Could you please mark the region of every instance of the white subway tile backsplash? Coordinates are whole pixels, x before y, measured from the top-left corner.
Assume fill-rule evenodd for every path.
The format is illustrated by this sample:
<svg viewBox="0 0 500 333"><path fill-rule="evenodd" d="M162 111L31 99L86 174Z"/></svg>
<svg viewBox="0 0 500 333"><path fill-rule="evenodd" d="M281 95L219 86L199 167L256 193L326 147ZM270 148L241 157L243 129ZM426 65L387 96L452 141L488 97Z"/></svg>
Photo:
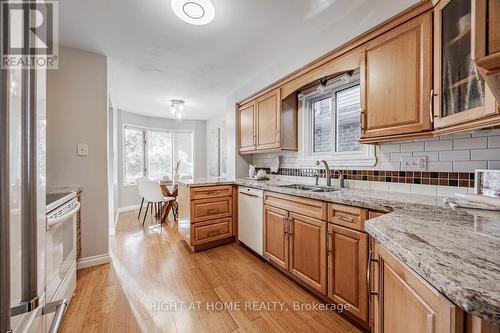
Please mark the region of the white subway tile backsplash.
<svg viewBox="0 0 500 333"><path fill-rule="evenodd" d="M440 140L448 140L457 139L470 138L471 136L471 132L467 132L465 133L461 133L451 134L440 136Z"/></svg>
<svg viewBox="0 0 500 333"><path fill-rule="evenodd" d="M490 136L492 137L488 137L488 148L500 148L500 136Z"/></svg>
<svg viewBox="0 0 500 333"><path fill-rule="evenodd" d="M427 161L438 161L439 159L439 152L414 152L413 155L415 157L419 157L423 156L427 157Z"/></svg>
<svg viewBox="0 0 500 333"><path fill-rule="evenodd" d="M472 133L472 137L476 137L493 136L499 136L500 134L500 129L484 129L482 130L473 131Z"/></svg>
<svg viewBox="0 0 500 333"><path fill-rule="evenodd" d="M452 162L447 162L441 161L437 162L431 161L427 163L427 171L443 172L447 172L452 171L453 166Z"/></svg>
<svg viewBox="0 0 500 333"><path fill-rule="evenodd" d="M415 142L411 143L407 143L401 144L401 152L409 152L424 151L425 143L423 142Z"/></svg>
<svg viewBox="0 0 500 333"><path fill-rule="evenodd" d="M411 194L424 195L429 195L436 196L437 190L437 186L433 185L425 185L415 184L411 184L410 186L411 190Z"/></svg>
<svg viewBox="0 0 500 333"><path fill-rule="evenodd" d="M402 157L408 156L412 156L412 153L410 152L406 152L404 153L391 153L390 156L390 161L395 162L401 162Z"/></svg>
<svg viewBox="0 0 500 333"><path fill-rule="evenodd" d="M389 190L390 192L394 192L410 194L411 192L411 188L410 184L394 183L389 183Z"/></svg>
<svg viewBox="0 0 500 333"><path fill-rule="evenodd" d="M437 196L440 197L454 197L455 192L456 193L461 194L468 194L468 188L462 187L464 188L459 187L439 186L437 186Z"/></svg>
<svg viewBox="0 0 500 333"><path fill-rule="evenodd" d="M472 150L471 153L471 160L486 160L484 161L493 160L500 160L500 149L479 149L477 150Z"/></svg>
<svg viewBox="0 0 500 333"><path fill-rule="evenodd" d="M488 161L488 169L495 170L500 170L500 161Z"/></svg>
<svg viewBox="0 0 500 333"><path fill-rule="evenodd" d="M453 148L456 149L474 149L487 148L488 144L488 138L486 137L478 137L476 138L458 139L454 140L454 143Z"/></svg>
<svg viewBox="0 0 500 333"><path fill-rule="evenodd" d="M381 144L383 145L379 145L379 151L382 153L387 153L400 152L401 150L401 145L399 144Z"/></svg>
<svg viewBox="0 0 500 333"><path fill-rule="evenodd" d="M368 167L344 167L348 169L401 171L401 158L405 156L427 156L427 171L446 172L472 172L476 169L483 168L500 169L500 129L496 129L448 135L434 138L425 138L386 143L376 145L377 165ZM279 152L282 168L304 168L303 164L297 165L297 152ZM261 168L270 166L275 153L268 153L264 154L254 154L252 163ZM315 168L312 162L310 168Z"/></svg>
<svg viewBox="0 0 500 333"><path fill-rule="evenodd" d="M458 172L474 172L476 168L477 169L486 169L487 167L487 162L485 161L461 161L457 162L453 162L453 171Z"/></svg>
<svg viewBox="0 0 500 333"><path fill-rule="evenodd" d="M439 152L439 160L442 161L466 161L470 160L470 150L453 150L449 151L443 151Z"/></svg>
<svg viewBox="0 0 500 333"><path fill-rule="evenodd" d="M425 151L435 151L452 150L453 148L453 142L452 140L448 140L440 141L442 140L438 141L435 141L425 142Z"/></svg>
<svg viewBox="0 0 500 333"><path fill-rule="evenodd" d="M376 191L383 191L387 192L389 189L389 184L391 183L385 182L381 182L373 181L375 182L371 182L371 187L370 185L371 190Z"/></svg>
<svg viewBox="0 0 500 333"><path fill-rule="evenodd" d="M379 168L380 170L395 171L400 171L401 169L401 163L399 162L386 162L383 161L379 162Z"/></svg>

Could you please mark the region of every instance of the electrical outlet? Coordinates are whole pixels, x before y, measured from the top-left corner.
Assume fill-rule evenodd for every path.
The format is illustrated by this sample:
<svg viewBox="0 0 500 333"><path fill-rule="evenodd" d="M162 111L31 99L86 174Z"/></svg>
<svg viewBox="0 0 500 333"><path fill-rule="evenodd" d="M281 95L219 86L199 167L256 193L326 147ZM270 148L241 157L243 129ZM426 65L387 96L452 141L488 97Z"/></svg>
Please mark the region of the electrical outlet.
<svg viewBox="0 0 500 333"><path fill-rule="evenodd" d="M79 143L77 146L77 155L80 156L87 156L88 154L88 144L83 143Z"/></svg>
<svg viewBox="0 0 500 333"><path fill-rule="evenodd" d="M426 171L427 163L427 157L423 156L424 157L416 157L409 156L405 157L402 157L401 162L403 171Z"/></svg>

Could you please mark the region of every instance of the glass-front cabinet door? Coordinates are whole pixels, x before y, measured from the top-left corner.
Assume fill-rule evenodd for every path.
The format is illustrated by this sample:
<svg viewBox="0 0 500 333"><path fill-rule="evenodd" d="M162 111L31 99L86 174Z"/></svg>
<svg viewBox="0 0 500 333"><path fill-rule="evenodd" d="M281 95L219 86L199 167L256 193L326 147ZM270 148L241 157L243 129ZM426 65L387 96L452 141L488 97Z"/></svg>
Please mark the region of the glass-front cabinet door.
<svg viewBox="0 0 500 333"><path fill-rule="evenodd" d="M478 34L475 26L478 10L485 14L487 8L473 7L472 0L442 0L436 5L434 18L435 44L434 114L435 128L441 128L461 124L482 118L495 113L496 109L495 103L490 91L477 69L473 60L475 54L484 52L486 46L484 37Z"/></svg>

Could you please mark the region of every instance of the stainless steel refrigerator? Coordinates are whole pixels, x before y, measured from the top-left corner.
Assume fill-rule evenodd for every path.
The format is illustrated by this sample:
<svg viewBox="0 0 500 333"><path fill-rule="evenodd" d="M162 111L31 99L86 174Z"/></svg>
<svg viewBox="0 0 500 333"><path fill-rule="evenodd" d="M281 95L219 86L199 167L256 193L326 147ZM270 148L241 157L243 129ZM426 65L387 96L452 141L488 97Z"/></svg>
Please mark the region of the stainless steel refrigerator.
<svg viewBox="0 0 500 333"><path fill-rule="evenodd" d="M44 69L11 69L0 65L0 160L0 333L11 332L38 332L57 331L67 304L65 300L49 303L45 302L45 248L46 226L45 191L46 186L45 157L46 139L45 97L46 77ZM0 49L9 44L8 22L2 17L0 27ZM47 320L47 316L51 316L52 320Z"/></svg>

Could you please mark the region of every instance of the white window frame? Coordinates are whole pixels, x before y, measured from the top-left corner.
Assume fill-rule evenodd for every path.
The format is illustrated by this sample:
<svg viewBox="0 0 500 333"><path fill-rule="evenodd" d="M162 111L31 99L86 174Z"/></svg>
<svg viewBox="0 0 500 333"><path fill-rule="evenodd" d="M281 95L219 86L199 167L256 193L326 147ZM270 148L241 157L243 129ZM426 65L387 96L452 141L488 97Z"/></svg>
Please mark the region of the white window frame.
<svg viewBox="0 0 500 333"><path fill-rule="evenodd" d="M173 129L157 128L147 127L134 125L124 124L122 130L122 181L121 179L122 186L132 186L136 185L136 180L128 181L125 177L125 129L131 129L143 132L144 138L143 148L144 150L144 162L143 177L149 177L149 171L148 140L148 136L149 132L167 132L171 133L172 137L171 152L172 159L171 168L171 173L172 177L175 177L175 167L176 161L173 160L175 143L175 133L186 133L191 134L191 146L193 165L193 173L192 177L194 178L194 172L195 174L194 165L195 152L194 137L194 131L190 130L181 130Z"/></svg>
<svg viewBox="0 0 500 333"><path fill-rule="evenodd" d="M325 88L324 93L319 93L315 90L305 94L303 99L299 101L299 148L298 157L296 163L300 166L312 166L316 160L326 160L332 168L345 167L369 167L374 166L377 162L375 145L361 145L361 150L357 151L343 152L336 152L336 97L335 93L360 84L359 77L359 73L355 72L351 78L351 82L347 84L339 80L332 80ZM332 124L332 151L328 152L314 152L314 122L312 108L312 103L331 96Z"/></svg>

